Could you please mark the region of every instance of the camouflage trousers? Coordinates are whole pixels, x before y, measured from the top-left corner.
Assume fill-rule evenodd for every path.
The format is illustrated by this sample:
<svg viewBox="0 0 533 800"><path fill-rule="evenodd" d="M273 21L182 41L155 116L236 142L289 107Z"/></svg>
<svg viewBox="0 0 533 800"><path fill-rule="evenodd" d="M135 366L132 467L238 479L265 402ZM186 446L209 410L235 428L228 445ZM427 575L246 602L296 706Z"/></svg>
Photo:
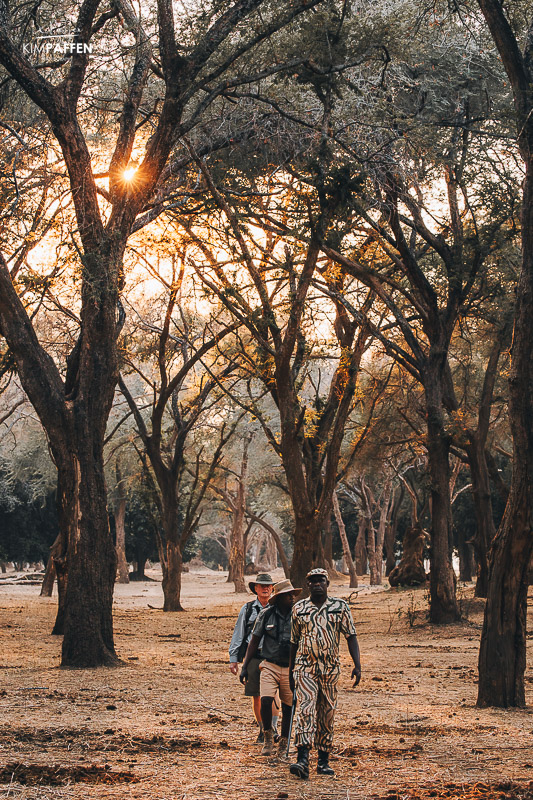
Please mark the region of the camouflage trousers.
<svg viewBox="0 0 533 800"><path fill-rule="evenodd" d="M302 670L294 672L298 709L295 727L295 745L312 747L313 742L317 749L330 752L332 748L334 719L335 710L337 705L338 682L339 676L338 672L326 674L316 674Z"/></svg>

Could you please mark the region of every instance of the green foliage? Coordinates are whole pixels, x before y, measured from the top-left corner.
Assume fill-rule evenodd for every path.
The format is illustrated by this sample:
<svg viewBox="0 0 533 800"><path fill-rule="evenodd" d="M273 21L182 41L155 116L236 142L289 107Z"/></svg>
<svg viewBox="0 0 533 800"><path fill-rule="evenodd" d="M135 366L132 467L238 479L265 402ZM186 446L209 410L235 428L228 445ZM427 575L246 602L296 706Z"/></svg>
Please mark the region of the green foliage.
<svg viewBox="0 0 533 800"><path fill-rule="evenodd" d="M201 539L199 549L200 557L209 568L216 569L219 564L226 570L228 566L228 557L225 548L215 539L208 537Z"/></svg>
<svg viewBox="0 0 533 800"><path fill-rule="evenodd" d="M32 485L27 481L10 478L5 471L0 471L0 559L20 563L41 561L46 564L51 546L58 533L58 525L54 493L50 492L43 496L35 496Z"/></svg>

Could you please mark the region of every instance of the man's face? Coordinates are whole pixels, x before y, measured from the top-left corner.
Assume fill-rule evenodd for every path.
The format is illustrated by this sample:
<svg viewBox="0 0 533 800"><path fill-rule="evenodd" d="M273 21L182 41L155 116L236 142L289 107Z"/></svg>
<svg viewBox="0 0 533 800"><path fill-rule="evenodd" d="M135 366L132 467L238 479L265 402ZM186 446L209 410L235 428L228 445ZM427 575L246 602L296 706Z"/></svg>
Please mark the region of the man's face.
<svg viewBox="0 0 533 800"><path fill-rule="evenodd" d="M258 598L262 605L266 604L271 594L273 589L273 585L269 585L255 584L255 590Z"/></svg>
<svg viewBox="0 0 533 800"><path fill-rule="evenodd" d="M296 596L295 592L287 592L279 595L276 601L280 609L285 612L292 608L294 604Z"/></svg>
<svg viewBox="0 0 533 800"><path fill-rule="evenodd" d="M327 595L327 589L329 582L326 576L318 575L307 579L307 583L309 588L310 597L313 602L320 602L326 599Z"/></svg>

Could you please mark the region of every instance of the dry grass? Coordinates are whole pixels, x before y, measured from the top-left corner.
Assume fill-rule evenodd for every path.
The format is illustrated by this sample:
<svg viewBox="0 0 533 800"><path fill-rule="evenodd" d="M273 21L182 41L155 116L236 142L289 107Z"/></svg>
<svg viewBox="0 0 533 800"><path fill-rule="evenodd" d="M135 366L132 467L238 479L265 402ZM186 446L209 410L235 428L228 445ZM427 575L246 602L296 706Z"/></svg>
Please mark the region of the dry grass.
<svg viewBox="0 0 533 800"><path fill-rule="evenodd" d="M117 586L115 608L116 644L124 665L118 668L75 671L58 669L60 641L50 635L55 609L55 601L38 598L38 586L5 586L0 597L0 796L24 800L67 798L187 800L230 798L237 800L358 800L365 798L424 800L431 798L533 800L533 716L530 710L475 709L477 656L482 603L472 600L472 588L461 590L469 617L464 623L437 629L426 624L424 591L370 593L365 589L351 598L362 650L363 680L358 690L350 688L348 655L345 647L333 761L337 776L332 780L312 773L309 783L290 777L286 763L262 758L254 741L256 733L240 685L227 668L227 645L238 608L247 598L233 594L220 572L184 575L184 600L188 613L163 615L160 586L155 583ZM343 584L332 587L332 594L348 597L351 591ZM526 687L531 694L533 671L528 666Z"/></svg>

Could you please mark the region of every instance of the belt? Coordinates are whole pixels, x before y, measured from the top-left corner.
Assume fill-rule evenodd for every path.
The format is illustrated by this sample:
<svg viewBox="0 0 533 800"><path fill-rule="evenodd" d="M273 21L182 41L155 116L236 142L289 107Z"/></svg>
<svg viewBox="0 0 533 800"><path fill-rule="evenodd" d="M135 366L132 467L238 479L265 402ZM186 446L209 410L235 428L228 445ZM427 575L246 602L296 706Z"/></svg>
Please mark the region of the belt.
<svg viewBox="0 0 533 800"><path fill-rule="evenodd" d="M289 667L289 662L284 660L278 659L266 658L268 659L264 659L267 661L283 668L285 668Z"/></svg>

